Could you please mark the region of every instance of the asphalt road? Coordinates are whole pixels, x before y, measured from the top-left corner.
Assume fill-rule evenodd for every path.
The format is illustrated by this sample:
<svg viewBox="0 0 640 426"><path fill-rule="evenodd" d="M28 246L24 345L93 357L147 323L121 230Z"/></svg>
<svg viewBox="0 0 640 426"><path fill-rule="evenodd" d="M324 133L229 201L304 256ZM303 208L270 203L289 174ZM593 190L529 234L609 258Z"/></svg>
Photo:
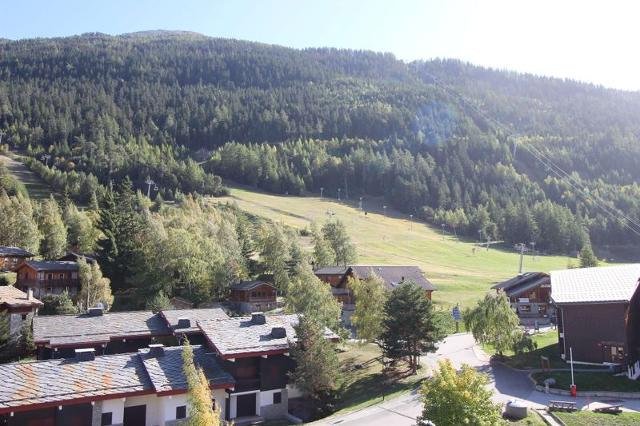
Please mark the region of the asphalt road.
<svg viewBox="0 0 640 426"><path fill-rule="evenodd" d="M505 403L513 399L519 399L532 408L541 408L548 405L549 400L567 399L556 395L549 395L536 391L526 372L513 370L498 363L490 363L489 357L476 347L473 337L469 334L458 334L447 337L435 354L430 354L422 358L423 363L432 367L436 365L439 359L449 358L457 369L464 363L472 366L488 374L491 379L490 387L494 392L494 402ZM330 417L315 423L316 425L395 426L415 425L417 416L421 415L422 407L418 393L414 392L346 415ZM627 410L640 411L640 400L617 400L579 397L571 400L575 400L577 407L581 408L589 404L591 408L598 404L622 403Z"/></svg>

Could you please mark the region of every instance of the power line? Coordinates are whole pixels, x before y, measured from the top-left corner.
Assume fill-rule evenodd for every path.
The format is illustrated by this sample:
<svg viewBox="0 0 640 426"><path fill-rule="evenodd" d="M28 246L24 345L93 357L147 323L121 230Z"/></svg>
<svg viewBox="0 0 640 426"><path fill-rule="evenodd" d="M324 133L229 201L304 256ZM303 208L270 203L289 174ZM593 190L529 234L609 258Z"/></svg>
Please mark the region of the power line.
<svg viewBox="0 0 640 426"><path fill-rule="evenodd" d="M607 215L611 218L621 222L627 228L640 237L640 224L626 215L614 206L608 206L606 201L595 195L591 195L586 187L584 187L572 176L556 164L552 160L539 150L530 145L522 143L522 147L544 165L553 173L565 181L568 179L568 184L588 201L590 201L598 207ZM515 159L515 156L519 137L515 135L514 130L508 127L496 119L490 117L454 89L453 89L442 83L432 74L427 71L422 71L426 74L433 80L433 84L458 99L461 103L470 108L478 115L482 118L499 134L498 130L502 130L507 138L514 138L514 149L513 154Z"/></svg>

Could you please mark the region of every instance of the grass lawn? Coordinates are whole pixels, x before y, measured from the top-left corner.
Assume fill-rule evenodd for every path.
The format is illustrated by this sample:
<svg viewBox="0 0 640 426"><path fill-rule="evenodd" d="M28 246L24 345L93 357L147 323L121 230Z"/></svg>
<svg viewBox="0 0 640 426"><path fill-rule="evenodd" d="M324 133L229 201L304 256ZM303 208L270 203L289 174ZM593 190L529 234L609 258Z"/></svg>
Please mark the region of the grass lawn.
<svg viewBox="0 0 640 426"><path fill-rule="evenodd" d="M328 211L332 212L347 225L351 237L357 246L360 264L417 264L438 288L433 297L435 302L446 308L459 302L462 306L469 306L482 296L493 283L510 278L518 273L519 254L512 250L486 249L476 248L474 241L460 241L449 233L442 234L442 230L418 221L411 223L408 216L387 208L385 217L382 207L382 200L364 199L363 205L366 215L358 209L357 202L347 203L326 198L312 197L280 196L243 188L233 187L229 197L211 199L215 202L235 202L242 209L301 230L309 228L312 220L321 224L326 221ZM569 258L562 256L535 256L525 256L524 271L547 271L566 268ZM309 238L302 242L310 245Z"/></svg>
<svg viewBox="0 0 640 426"><path fill-rule="evenodd" d="M548 357L552 368L568 368L568 364L560 358L558 350L558 337L557 330L551 330L546 332L535 334L531 336L534 342L537 343L537 349L533 351L517 355L512 351L508 351L504 353L505 357L504 363L516 369L529 369L542 367L540 361L542 356ZM489 354L494 354L496 350L490 345L482 345L483 350Z"/></svg>
<svg viewBox="0 0 640 426"><path fill-rule="evenodd" d="M566 426L628 426L640 424L640 413L624 413L616 415L608 414L603 414L584 411L579 411L581 412L569 413L555 412L554 414L564 422Z"/></svg>
<svg viewBox="0 0 640 426"><path fill-rule="evenodd" d="M542 418L536 413L530 410L528 417L524 419L518 420L505 419L506 425L511 426L546 426L546 424Z"/></svg>
<svg viewBox="0 0 640 426"><path fill-rule="evenodd" d="M640 392L640 382L631 380L624 376L615 376L609 373L591 372L574 372L576 386L578 391L606 391L629 392ZM562 372L534 373L532 376L538 384L543 384L545 379L552 377L557 381L554 387L569 390L571 382L571 375L569 371L560 371Z"/></svg>
<svg viewBox="0 0 640 426"><path fill-rule="evenodd" d="M377 403L381 402L383 398L387 399L415 389L427 374L427 368L419 369L417 375L407 375L406 369L402 364L393 374L383 375L383 367L380 361L381 357L380 348L374 344L361 345L349 343L345 345L346 351L339 354L340 362L345 374L345 382L342 396L336 406L337 410L335 414L342 414Z"/></svg>

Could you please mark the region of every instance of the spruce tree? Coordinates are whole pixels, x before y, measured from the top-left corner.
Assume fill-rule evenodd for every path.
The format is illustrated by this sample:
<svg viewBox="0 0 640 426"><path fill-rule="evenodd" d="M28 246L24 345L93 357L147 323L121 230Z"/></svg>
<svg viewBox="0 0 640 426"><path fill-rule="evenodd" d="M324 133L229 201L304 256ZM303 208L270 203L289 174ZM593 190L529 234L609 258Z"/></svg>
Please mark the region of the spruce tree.
<svg viewBox="0 0 640 426"><path fill-rule="evenodd" d="M594 254L590 242L586 242L580 251L579 256L579 263L581 268L594 267L598 266L598 260Z"/></svg>
<svg viewBox="0 0 640 426"><path fill-rule="evenodd" d="M394 359L406 358L413 373L416 373L419 363L419 356L428 352L434 352L437 348L437 344L445 335L443 326L435 314L431 301L427 299L422 288L412 282L404 282L391 292L384 306L384 313L383 330L380 339L382 348L385 356Z"/></svg>
<svg viewBox="0 0 640 426"><path fill-rule="evenodd" d="M295 326L296 340L291 349L291 357L295 363L295 369L289 373L291 380L310 402L311 407L316 411L321 413L331 408L331 404L334 399L342 381L341 372L338 358L333 344L325 339L323 325L311 315L300 316L299 323Z"/></svg>

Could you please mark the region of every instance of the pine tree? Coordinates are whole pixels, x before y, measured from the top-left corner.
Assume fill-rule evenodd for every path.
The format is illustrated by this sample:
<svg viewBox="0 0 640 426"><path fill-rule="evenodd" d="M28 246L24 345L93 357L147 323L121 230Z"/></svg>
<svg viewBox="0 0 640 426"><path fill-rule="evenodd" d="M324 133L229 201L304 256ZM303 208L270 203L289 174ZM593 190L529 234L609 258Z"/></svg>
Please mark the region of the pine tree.
<svg viewBox="0 0 640 426"><path fill-rule="evenodd" d="M36 348L33 337L31 326L31 321L29 320L23 322L20 332L20 336L18 340L18 353L20 357L26 357L32 355Z"/></svg>
<svg viewBox="0 0 640 426"><path fill-rule="evenodd" d="M295 363L295 369L289 373L291 380L310 402L313 409L322 412L328 409L342 381L340 370L339 361L333 344L324 338L324 327L312 316L302 316L295 327L296 337L296 342L291 349L291 356Z"/></svg>
<svg viewBox="0 0 640 426"><path fill-rule="evenodd" d="M213 400L208 381L202 369L198 368L195 364L193 350L188 340L186 338L182 349L183 371L188 385L189 417L187 423L190 426L216 426L220 424L220 415L213 407Z"/></svg>
<svg viewBox="0 0 640 426"><path fill-rule="evenodd" d="M580 251L579 256L579 263L581 268L594 267L598 266L598 260L594 254L590 243L587 241Z"/></svg>
<svg viewBox="0 0 640 426"><path fill-rule="evenodd" d="M442 324L435 315L431 301L426 298L424 290L414 283L405 281L391 292L385 304L384 309L385 318L383 322L383 331L380 338L383 351L387 357L395 359L406 358L414 374L417 370L419 362L419 356L428 352L434 352L437 348L437 344L445 335Z"/></svg>
<svg viewBox="0 0 640 426"><path fill-rule="evenodd" d="M43 202L40 207L39 218L39 227L43 237L40 246L40 254L46 259L55 259L65 254L67 243L67 231L63 221L60 209L55 199L52 196Z"/></svg>

